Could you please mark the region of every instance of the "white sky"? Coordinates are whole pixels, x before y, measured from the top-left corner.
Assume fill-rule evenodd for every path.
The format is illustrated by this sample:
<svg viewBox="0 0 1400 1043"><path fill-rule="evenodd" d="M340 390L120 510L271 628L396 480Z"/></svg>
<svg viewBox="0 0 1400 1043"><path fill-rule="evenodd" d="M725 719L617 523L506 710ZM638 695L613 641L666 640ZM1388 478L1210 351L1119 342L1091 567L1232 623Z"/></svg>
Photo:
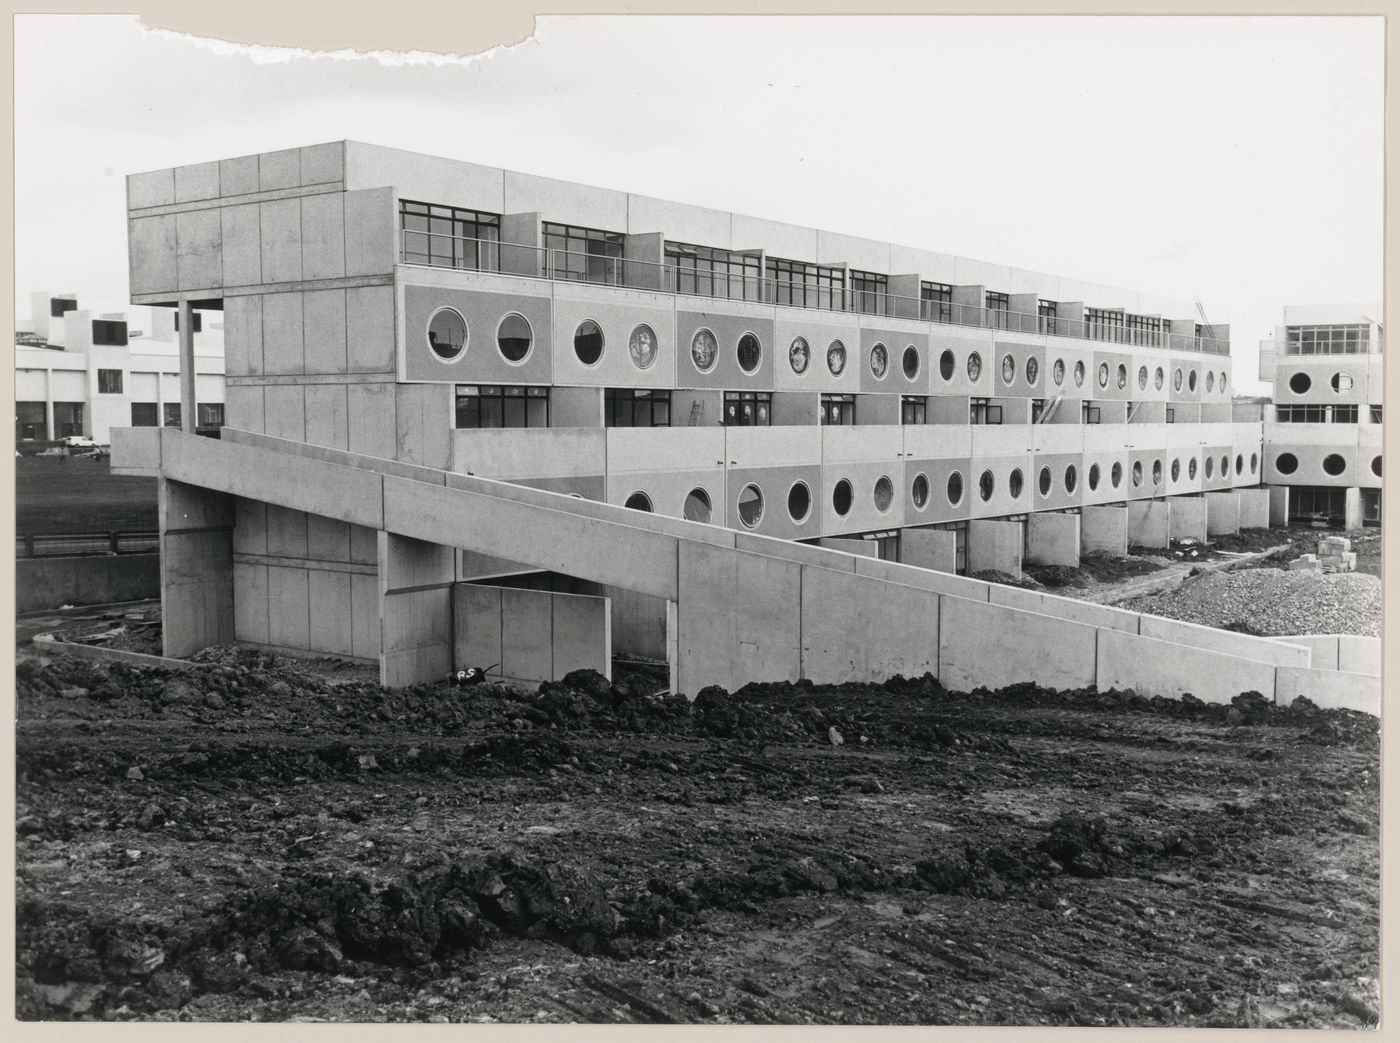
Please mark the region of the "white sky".
<svg viewBox="0 0 1400 1043"><path fill-rule="evenodd" d="M83 307L122 309L128 300L124 184L126 173L349 137L1183 298L1200 297L1212 322L1231 323L1237 390L1257 388L1256 341L1271 335L1284 305L1382 299L1383 24L1380 18L550 17L531 41L483 59L414 64L249 51L144 30L124 16L22 15L16 17L16 315L28 316L30 290L76 291Z"/></svg>

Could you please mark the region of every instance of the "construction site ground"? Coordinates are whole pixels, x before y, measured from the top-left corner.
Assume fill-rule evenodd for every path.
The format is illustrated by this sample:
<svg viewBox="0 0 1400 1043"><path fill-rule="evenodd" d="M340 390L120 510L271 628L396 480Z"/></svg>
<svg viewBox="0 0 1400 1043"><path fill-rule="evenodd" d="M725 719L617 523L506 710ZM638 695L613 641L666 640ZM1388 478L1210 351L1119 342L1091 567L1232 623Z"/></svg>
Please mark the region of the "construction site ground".
<svg viewBox="0 0 1400 1043"><path fill-rule="evenodd" d="M1378 1008L1378 724L1375 718L1242 695L1234 707L1032 687L949 694L930 677L873 686L772 685L655 699L656 676L620 669L614 685L590 674L532 691L428 685L390 692L368 683L333 683L301 664L248 652L215 651L187 673L24 655L17 674L17 1003L20 1017L171 1020L1021 1024L1348 1027L1375 1024Z"/></svg>

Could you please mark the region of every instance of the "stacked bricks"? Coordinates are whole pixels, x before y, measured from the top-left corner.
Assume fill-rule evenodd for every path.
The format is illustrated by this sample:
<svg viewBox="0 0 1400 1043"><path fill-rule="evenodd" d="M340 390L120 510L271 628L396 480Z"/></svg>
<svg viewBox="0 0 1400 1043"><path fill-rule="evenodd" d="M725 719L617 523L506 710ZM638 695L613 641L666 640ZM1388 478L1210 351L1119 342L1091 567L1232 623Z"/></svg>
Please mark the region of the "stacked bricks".
<svg viewBox="0 0 1400 1043"><path fill-rule="evenodd" d="M1288 571L1298 571L1321 572L1323 567L1317 554L1303 554L1288 563Z"/></svg>
<svg viewBox="0 0 1400 1043"><path fill-rule="evenodd" d="M1323 572L1355 572L1357 554L1351 550L1351 542L1347 537L1331 536L1318 541L1316 556Z"/></svg>

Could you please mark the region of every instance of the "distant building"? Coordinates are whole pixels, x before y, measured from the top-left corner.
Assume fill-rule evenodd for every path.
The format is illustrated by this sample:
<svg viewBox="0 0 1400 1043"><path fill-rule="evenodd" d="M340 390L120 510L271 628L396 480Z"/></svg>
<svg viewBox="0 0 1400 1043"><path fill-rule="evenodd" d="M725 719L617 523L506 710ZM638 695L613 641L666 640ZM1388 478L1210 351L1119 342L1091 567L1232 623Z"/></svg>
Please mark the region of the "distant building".
<svg viewBox="0 0 1400 1043"><path fill-rule="evenodd" d="M1289 520L1323 520L1350 528L1381 524L1383 385L1382 357L1384 332L1379 305L1342 304L1287 307L1273 339L1260 342L1260 380L1274 383L1273 404L1264 411L1264 481L1276 489L1274 515L1285 514Z"/></svg>
<svg viewBox="0 0 1400 1043"><path fill-rule="evenodd" d="M31 320L16 333L16 442L45 442L79 434L106 445L113 427L179 425L181 417L177 314L169 309L150 309L149 333L131 329L126 312L98 313L79 309L75 294L34 293ZM222 322L195 311L197 428L214 432L224 423L224 371Z"/></svg>

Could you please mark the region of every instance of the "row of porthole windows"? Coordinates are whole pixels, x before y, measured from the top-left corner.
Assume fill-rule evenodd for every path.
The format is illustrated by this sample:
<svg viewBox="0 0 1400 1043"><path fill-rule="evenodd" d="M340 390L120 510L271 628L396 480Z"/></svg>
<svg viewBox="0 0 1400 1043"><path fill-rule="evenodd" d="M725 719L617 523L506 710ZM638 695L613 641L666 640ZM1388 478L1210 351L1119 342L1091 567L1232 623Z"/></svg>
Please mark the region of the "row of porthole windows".
<svg viewBox="0 0 1400 1043"><path fill-rule="evenodd" d="M1347 462L1344 456L1335 453L1324 456L1321 465L1324 474L1335 477L1344 474L1347 468ZM1299 462L1294 453L1282 452L1275 459L1275 467L1278 472L1285 475L1292 475L1298 470ZM1371 470L1376 477L1382 477L1382 457L1378 455L1371 460Z"/></svg>
<svg viewBox="0 0 1400 1043"><path fill-rule="evenodd" d="M739 493L737 508L741 523L749 528L757 527L761 521L766 507L766 499L760 486L749 482ZM787 499L787 509L791 521L800 524L807 520L812 505L810 489L806 482L798 481L790 487ZM707 490L697 487L688 494L683 505L683 517L687 520L709 523L712 517L712 503ZM833 509L841 518L849 514L854 502L854 490L850 479L842 478L833 486L832 499ZM882 476L875 482L872 492L873 504L880 513L888 512L893 503L894 489L890 476ZM651 513L653 506L650 497L643 491L636 491L625 500L624 507Z"/></svg>
<svg viewBox="0 0 1400 1043"><path fill-rule="evenodd" d="M1299 371L1293 374L1289 379L1289 389L1296 394L1304 394L1312 389L1312 378L1308 373ZM1346 373L1338 372L1333 374L1330 380L1330 386L1334 393L1344 393L1352 390L1354 386L1354 380L1352 376Z"/></svg>

